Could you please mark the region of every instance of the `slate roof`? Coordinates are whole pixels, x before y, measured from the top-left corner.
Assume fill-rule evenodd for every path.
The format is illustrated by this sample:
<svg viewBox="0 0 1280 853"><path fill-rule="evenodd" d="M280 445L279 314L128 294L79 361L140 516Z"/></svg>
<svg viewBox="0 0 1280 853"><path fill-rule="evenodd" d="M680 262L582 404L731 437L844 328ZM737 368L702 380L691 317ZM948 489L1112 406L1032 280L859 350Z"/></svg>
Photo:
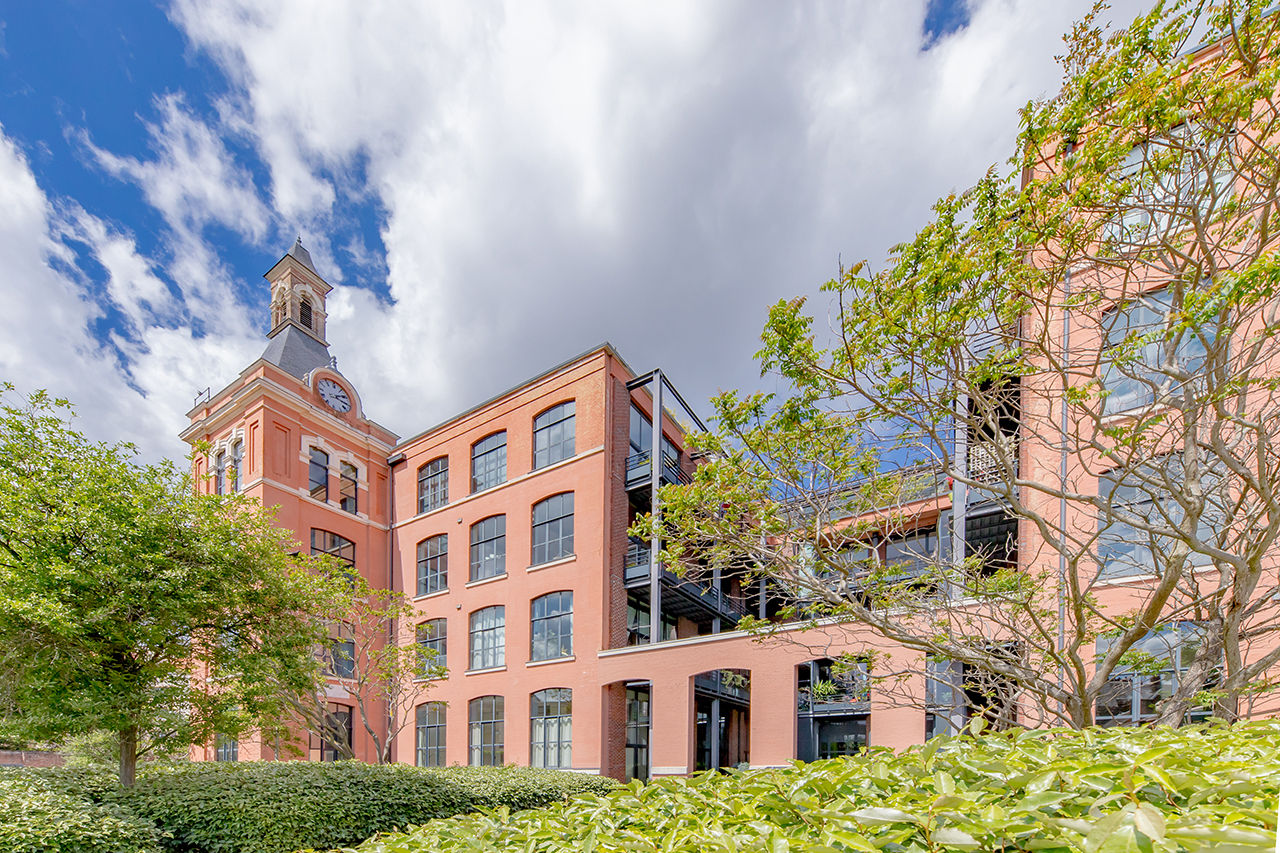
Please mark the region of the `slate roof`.
<svg viewBox="0 0 1280 853"><path fill-rule="evenodd" d="M301 263L314 274L319 275L314 266L308 250L302 244L300 235L298 236L294 246L287 252L287 256L291 256Z"/></svg>
<svg viewBox="0 0 1280 853"><path fill-rule="evenodd" d="M315 368L330 365L331 359L327 346L288 321L269 341L268 345L262 355L263 359L279 367L288 373L300 379Z"/></svg>

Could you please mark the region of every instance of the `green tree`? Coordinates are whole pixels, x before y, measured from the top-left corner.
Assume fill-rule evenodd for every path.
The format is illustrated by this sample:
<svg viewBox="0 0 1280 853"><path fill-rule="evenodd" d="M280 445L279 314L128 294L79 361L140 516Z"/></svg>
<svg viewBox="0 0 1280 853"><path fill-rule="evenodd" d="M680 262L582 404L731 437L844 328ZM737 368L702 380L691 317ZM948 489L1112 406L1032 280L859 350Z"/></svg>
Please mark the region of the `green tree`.
<svg viewBox="0 0 1280 853"><path fill-rule="evenodd" d="M1061 92L1025 106L1017 155L1005 171L994 167L974 188L939 200L933 220L876 271L861 263L824 287L835 307L819 328L802 299L780 302L771 309L758 361L786 390L777 394L724 394L714 401L717 430L695 440L711 457L690 486L665 488L662 521L668 560L691 570L748 559L794 602L784 618L861 622L877 639L921 653L917 677L927 655L961 664L989 682L976 692L1017 700L1047 720L1089 725L1114 673L1146 654L1142 644L1176 621L1195 625L1196 643L1185 646L1178 690L1165 697L1162 719L1177 723L1207 687L1217 694L1217 713L1233 718L1254 691L1266 688L1279 657L1277 585L1271 563L1280 533L1280 263L1275 252L1280 196L1280 26L1265 2L1162 2L1119 33L1099 27L1100 6L1068 35ZM921 501L950 489L958 506L975 500L1002 507L1023 533L1019 565L1004 565L998 555L942 549L921 555L910 572L866 556L882 535L908 530ZM1124 605L1102 605L1121 576L1131 577ZM941 537L959 542L964 532L953 524Z"/></svg>
<svg viewBox="0 0 1280 853"><path fill-rule="evenodd" d="M312 651L323 638L323 627L315 618L342 583L324 564L291 553L297 546L259 503L241 495L213 496L197 490L190 477L170 463L140 465L130 445L91 442L73 428L70 405L39 392L23 399L7 384L0 396L0 730L10 737L49 742L96 731L113 731L119 743L121 783L132 785L139 755L207 741L217 733L239 734L251 727L268 730L288 719L288 705L279 688L308 689L323 676Z"/></svg>
<svg viewBox="0 0 1280 853"><path fill-rule="evenodd" d="M424 680L443 676L446 672L435 651L421 643L430 638L425 628L415 627L416 613L410 601L401 593L370 588L363 578L355 575L314 616L328 638L317 655L331 684L309 686L301 691L290 691L287 685L280 685L280 694L286 696L301 728L321 739L341 759L356 758L345 726L335 726L329 710L337 688L344 691L354 711L353 728L358 725L373 743L376 763L393 763L392 749L397 736L414 721L415 710L428 688Z"/></svg>

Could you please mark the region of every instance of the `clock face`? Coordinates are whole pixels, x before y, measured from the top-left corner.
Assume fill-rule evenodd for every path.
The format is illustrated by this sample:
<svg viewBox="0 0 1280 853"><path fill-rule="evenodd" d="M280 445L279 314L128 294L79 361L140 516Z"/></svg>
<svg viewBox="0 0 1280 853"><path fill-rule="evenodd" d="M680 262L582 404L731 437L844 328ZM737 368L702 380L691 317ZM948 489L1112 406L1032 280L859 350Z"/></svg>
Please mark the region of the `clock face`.
<svg viewBox="0 0 1280 853"><path fill-rule="evenodd" d="M337 412L344 413L350 411L351 401L346 391L337 383L328 379L320 379L317 384L318 393L325 404Z"/></svg>

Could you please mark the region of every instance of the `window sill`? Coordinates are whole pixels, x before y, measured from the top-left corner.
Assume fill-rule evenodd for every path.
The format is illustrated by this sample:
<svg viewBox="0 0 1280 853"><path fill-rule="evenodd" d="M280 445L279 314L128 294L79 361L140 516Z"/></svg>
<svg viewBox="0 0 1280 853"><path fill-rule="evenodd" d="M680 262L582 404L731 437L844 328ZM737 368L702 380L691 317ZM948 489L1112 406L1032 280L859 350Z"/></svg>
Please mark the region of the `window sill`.
<svg viewBox="0 0 1280 853"><path fill-rule="evenodd" d="M532 572L554 567L572 562L576 560L576 554L571 554L567 556L558 558L554 560L530 566L526 568L526 572Z"/></svg>
<svg viewBox="0 0 1280 853"><path fill-rule="evenodd" d="M508 577L505 572L502 574L480 580L468 582L464 586L464 588L471 588L480 586L498 581L504 580Z"/></svg>
<svg viewBox="0 0 1280 853"><path fill-rule="evenodd" d="M525 666L529 668L542 666L559 663L574 662L577 656L571 655L566 657L562 657L543 660L526 662Z"/></svg>
<svg viewBox="0 0 1280 853"><path fill-rule="evenodd" d="M439 590L433 592L421 594L414 597L412 600L416 602L442 596L448 594L450 590L447 588Z"/></svg>
<svg viewBox="0 0 1280 853"><path fill-rule="evenodd" d="M435 682L448 680L449 674L447 673L443 675L428 677L417 677L413 679L413 684L426 684ZM479 672L484 672L490 670L479 670Z"/></svg>
<svg viewBox="0 0 1280 853"><path fill-rule="evenodd" d="M491 673L502 672L507 670L506 664L500 666L478 669L467 669L463 674L467 676Z"/></svg>

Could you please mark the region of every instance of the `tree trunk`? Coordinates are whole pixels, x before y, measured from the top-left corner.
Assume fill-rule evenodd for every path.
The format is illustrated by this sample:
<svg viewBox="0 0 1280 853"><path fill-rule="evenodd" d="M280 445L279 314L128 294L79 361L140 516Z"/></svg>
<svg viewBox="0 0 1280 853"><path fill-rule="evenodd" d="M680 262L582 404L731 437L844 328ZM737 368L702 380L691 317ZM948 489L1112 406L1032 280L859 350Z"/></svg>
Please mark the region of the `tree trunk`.
<svg viewBox="0 0 1280 853"><path fill-rule="evenodd" d="M124 729L119 732L120 759L119 764L119 777L121 786L125 788L133 787L136 780L137 750L138 746L137 737L137 726Z"/></svg>

